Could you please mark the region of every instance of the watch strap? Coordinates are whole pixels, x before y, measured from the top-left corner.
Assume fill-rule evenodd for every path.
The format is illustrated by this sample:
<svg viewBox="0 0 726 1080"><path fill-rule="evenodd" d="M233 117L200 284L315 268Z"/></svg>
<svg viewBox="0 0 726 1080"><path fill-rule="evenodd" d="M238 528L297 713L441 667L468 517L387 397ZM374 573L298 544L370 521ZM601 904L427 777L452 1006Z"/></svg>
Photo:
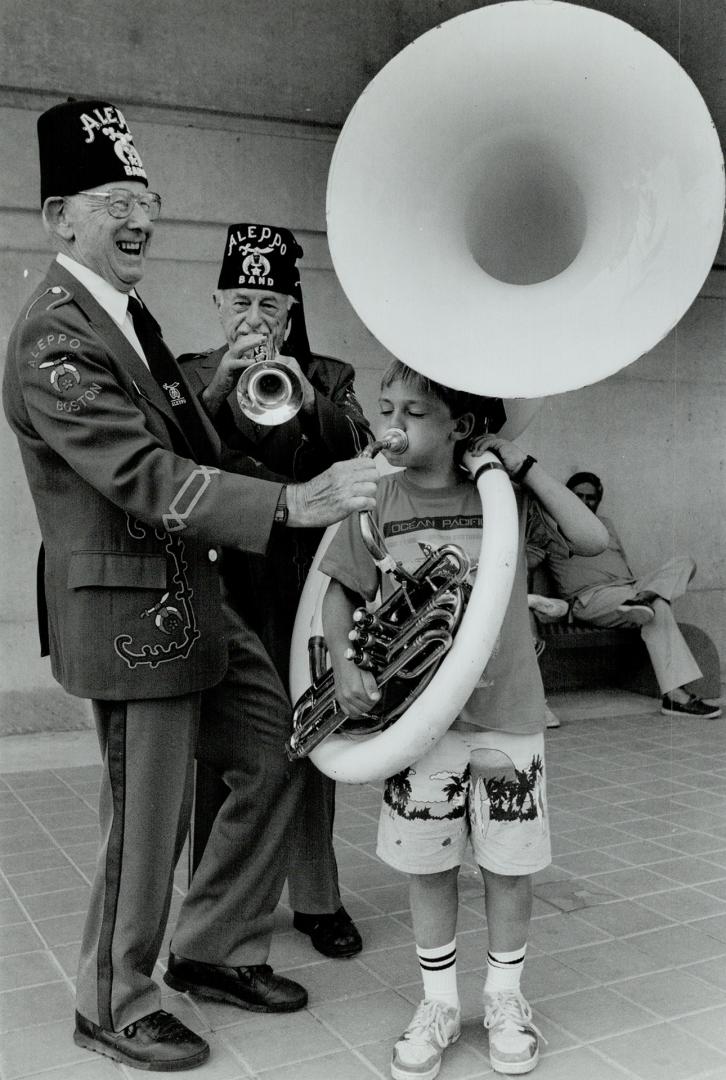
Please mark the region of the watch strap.
<svg viewBox="0 0 726 1080"><path fill-rule="evenodd" d="M527 474L533 465L537 462L536 458L528 454L519 468L510 478L512 482L521 484Z"/></svg>

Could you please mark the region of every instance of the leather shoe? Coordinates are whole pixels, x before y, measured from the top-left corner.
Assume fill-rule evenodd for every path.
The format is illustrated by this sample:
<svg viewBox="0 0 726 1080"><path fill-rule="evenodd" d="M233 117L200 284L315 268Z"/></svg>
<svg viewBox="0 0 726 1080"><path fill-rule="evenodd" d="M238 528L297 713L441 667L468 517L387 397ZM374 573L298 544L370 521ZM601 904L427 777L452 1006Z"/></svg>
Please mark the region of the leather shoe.
<svg viewBox="0 0 726 1080"><path fill-rule="evenodd" d="M341 906L336 912L323 914L307 914L296 911L293 916L293 928L309 935L314 948L324 955L333 958L348 958L361 952L363 946L360 934L345 909Z"/></svg>
<svg viewBox="0 0 726 1080"><path fill-rule="evenodd" d="M280 1013L300 1010L307 1004L308 994L303 986L287 978L276 975L268 964L236 967L209 964L170 955L164 982L175 990L192 994L207 999L229 1003L254 1012Z"/></svg>
<svg viewBox="0 0 726 1080"><path fill-rule="evenodd" d="M661 714L672 716L689 716L704 719L713 719L722 717L722 710L718 704L709 704L698 698L693 694L689 694L688 699L685 703L678 702L668 693L662 697Z"/></svg>
<svg viewBox="0 0 726 1080"><path fill-rule="evenodd" d="M107 1031L76 1012L76 1024L73 1041L80 1046L132 1067L146 1070L173 1071L189 1069L202 1064L209 1058L210 1050L208 1043L184 1025L173 1015L162 1010L158 1010L129 1025L119 1032Z"/></svg>

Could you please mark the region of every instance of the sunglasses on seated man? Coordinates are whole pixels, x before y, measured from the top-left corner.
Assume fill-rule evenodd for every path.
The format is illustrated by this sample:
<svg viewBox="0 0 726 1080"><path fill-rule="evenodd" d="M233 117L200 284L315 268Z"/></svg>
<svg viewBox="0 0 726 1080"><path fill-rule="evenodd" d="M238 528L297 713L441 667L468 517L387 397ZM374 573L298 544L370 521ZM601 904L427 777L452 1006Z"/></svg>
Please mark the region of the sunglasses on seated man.
<svg viewBox="0 0 726 1080"><path fill-rule="evenodd" d="M161 196L154 192L146 192L139 194L135 194L122 189L112 189L107 192L101 192L81 191L77 193L92 199L105 200L108 212L113 218L124 219L131 215L136 205L140 206L151 222L159 218L161 210Z"/></svg>

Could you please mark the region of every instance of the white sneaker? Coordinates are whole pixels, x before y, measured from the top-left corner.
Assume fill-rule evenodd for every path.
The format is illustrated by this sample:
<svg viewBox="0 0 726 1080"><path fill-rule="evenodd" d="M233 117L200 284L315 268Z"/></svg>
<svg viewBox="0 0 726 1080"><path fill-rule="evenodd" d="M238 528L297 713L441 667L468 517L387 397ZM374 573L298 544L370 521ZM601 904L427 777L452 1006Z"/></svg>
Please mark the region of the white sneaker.
<svg viewBox="0 0 726 1080"><path fill-rule="evenodd" d="M394 1080L432 1080L439 1074L443 1050L457 1040L461 1033L461 1010L437 1000L424 1000L419 1005L409 1026L395 1045L391 1066L391 1074Z"/></svg>
<svg viewBox="0 0 726 1080"><path fill-rule="evenodd" d="M484 1026L489 1032L489 1051L491 1068L496 1072L512 1075L526 1074L535 1068L539 1057L539 1039L545 1040L532 1021L532 1009L518 990L484 994Z"/></svg>

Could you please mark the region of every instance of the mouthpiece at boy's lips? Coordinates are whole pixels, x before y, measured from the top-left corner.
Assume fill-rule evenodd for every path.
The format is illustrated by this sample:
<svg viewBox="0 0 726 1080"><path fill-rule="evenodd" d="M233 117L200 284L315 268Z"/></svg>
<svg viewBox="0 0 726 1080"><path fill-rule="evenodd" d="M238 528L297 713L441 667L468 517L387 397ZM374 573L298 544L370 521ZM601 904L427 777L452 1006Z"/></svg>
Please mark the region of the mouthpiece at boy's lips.
<svg viewBox="0 0 726 1080"><path fill-rule="evenodd" d="M381 439L370 444L366 451L369 456L373 456L382 450L386 450L391 453L396 454L402 453L407 449L408 443L407 435L400 429L390 429L383 434Z"/></svg>

